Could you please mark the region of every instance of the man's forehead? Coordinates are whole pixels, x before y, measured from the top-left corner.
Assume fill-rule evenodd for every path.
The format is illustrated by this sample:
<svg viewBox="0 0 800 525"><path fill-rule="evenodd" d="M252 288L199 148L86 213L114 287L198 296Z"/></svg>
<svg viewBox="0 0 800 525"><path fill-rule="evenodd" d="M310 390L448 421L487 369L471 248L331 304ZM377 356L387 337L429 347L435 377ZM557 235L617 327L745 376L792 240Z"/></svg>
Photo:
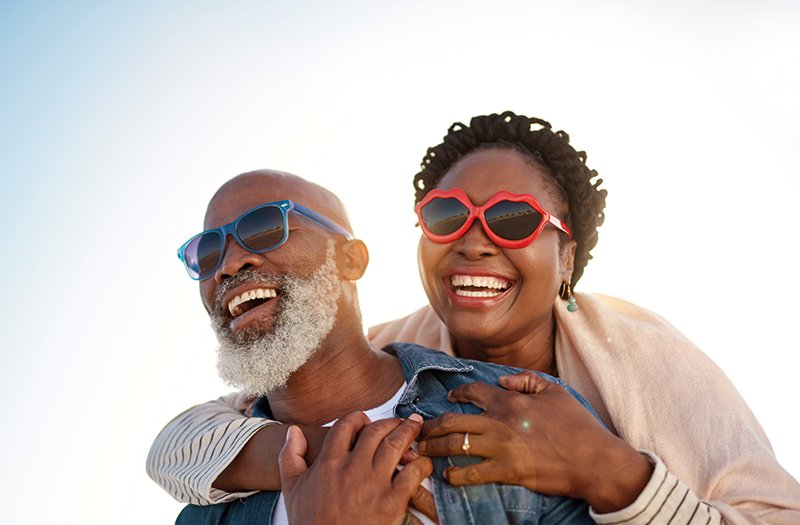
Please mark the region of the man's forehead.
<svg viewBox="0 0 800 525"><path fill-rule="evenodd" d="M225 183L216 193L209 202L205 217L205 228L219 227L233 221L245 212L262 204L291 198L291 196L282 191L284 188L280 181L265 174L258 176L239 176Z"/></svg>
<svg viewBox="0 0 800 525"><path fill-rule="evenodd" d="M262 170L243 174L232 179L223 185L212 198L208 206L205 218L205 229L220 227L235 220L244 213L263 204L284 200L292 200L324 214L328 211L332 212L333 218L341 214L331 204L327 191L301 178L288 173Z"/></svg>

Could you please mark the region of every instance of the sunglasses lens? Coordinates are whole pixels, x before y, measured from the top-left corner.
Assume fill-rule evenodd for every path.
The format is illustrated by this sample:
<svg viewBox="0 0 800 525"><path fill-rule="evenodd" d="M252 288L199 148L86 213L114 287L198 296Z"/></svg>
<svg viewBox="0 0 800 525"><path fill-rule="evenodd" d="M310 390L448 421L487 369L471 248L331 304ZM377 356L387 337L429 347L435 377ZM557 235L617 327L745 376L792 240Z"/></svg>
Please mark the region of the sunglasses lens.
<svg viewBox="0 0 800 525"><path fill-rule="evenodd" d="M491 230L501 238L512 241L525 239L535 232L543 220L543 216L528 204L523 202L501 201L484 212L485 219Z"/></svg>
<svg viewBox="0 0 800 525"><path fill-rule="evenodd" d="M193 239L186 247L183 254L186 267L190 274L195 279L199 279L204 277L211 273L216 267L219 261L222 244L222 240L219 232L208 232Z"/></svg>
<svg viewBox="0 0 800 525"><path fill-rule="evenodd" d="M434 198L422 208L420 214L425 227L429 231L435 235L443 236L453 233L465 223L469 216L469 210L460 202L454 198Z"/></svg>
<svg viewBox="0 0 800 525"><path fill-rule="evenodd" d="M248 213L239 220L236 228L238 236L247 248L256 251L260 251L275 247L284 240L285 232L283 215L281 209L276 206L266 206L254 210Z"/></svg>

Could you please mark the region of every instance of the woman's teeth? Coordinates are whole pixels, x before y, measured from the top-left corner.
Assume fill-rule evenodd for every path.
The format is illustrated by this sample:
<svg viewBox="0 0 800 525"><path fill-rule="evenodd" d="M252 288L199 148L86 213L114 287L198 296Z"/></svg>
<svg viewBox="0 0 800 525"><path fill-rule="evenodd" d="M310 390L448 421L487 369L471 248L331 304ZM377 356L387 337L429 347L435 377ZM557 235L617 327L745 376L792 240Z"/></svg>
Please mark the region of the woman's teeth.
<svg viewBox="0 0 800 525"><path fill-rule="evenodd" d="M451 277L451 283L455 288L454 292L456 295L470 297L494 297L499 295L510 286L510 282L505 280L493 277L483 277L459 275L455 275ZM465 287L482 288L486 290L466 290Z"/></svg>
<svg viewBox="0 0 800 525"><path fill-rule="evenodd" d="M231 315L235 318L243 313L241 306L242 304L252 300L260 299L264 299L268 300L276 297L276 290L267 288L262 289L256 289L247 291L238 296L234 297L227 305Z"/></svg>

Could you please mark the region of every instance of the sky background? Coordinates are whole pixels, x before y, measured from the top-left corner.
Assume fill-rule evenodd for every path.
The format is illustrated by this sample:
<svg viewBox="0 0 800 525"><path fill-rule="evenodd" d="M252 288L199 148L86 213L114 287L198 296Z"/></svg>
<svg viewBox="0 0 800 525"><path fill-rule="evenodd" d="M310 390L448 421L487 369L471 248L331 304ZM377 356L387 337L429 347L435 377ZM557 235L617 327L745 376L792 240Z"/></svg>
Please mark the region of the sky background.
<svg viewBox="0 0 800 525"><path fill-rule="evenodd" d="M600 241L578 289L620 297L660 313L699 345L730 377L769 434L779 460L795 477L800 476L796 383L800 357L796 326L800 317L798 145L800 141L800 2L773 0L639 2L627 1L340 1L156 1L123 2L0 0L0 221L4 226L0 267L4 288L0 301L1 491L8 499L4 522L18 524L172 523L181 507L145 476L144 463L151 442L163 425L185 408L231 391L215 377L215 342L196 288L175 256L175 249L201 229L206 203L217 187L233 175L261 167L290 171L329 187L348 204L356 232L371 248L371 265L359 286L366 325L402 316L427 303L418 279L411 179L428 147L438 144L452 122L503 110L541 117L567 132L610 191Z"/></svg>

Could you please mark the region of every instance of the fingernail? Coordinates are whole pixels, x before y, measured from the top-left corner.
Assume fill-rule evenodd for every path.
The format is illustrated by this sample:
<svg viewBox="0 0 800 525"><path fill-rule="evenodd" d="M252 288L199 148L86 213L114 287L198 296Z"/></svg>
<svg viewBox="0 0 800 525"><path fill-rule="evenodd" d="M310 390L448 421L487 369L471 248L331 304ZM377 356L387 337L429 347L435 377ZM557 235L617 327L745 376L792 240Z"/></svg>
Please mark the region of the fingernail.
<svg viewBox="0 0 800 525"><path fill-rule="evenodd" d="M422 453L426 451L427 446L425 441L423 441L419 443L417 447L418 452Z"/></svg>
<svg viewBox="0 0 800 525"><path fill-rule="evenodd" d="M285 438L285 442L288 442L289 438L290 440L290 435L295 427L294 426L290 426L287 430Z"/></svg>
<svg viewBox="0 0 800 525"><path fill-rule="evenodd" d="M422 418L419 414L413 413L407 419L418 422L422 423Z"/></svg>

